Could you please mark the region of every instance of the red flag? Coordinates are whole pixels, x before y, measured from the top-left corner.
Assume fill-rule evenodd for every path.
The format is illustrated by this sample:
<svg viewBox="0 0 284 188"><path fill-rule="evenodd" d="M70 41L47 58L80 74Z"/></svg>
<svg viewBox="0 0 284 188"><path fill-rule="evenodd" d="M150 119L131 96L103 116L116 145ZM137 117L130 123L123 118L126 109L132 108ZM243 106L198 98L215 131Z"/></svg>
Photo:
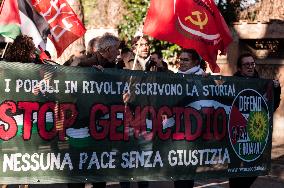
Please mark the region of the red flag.
<svg viewBox="0 0 284 188"><path fill-rule="evenodd" d="M86 31L85 27L83 25L67 2L64 0L59 0L55 1L45 0L37 1L39 0L31 0L33 6L38 13L42 16L49 25L50 29L50 33L49 38L53 43L57 51L58 58L68 46L73 42L82 36L83 36Z"/></svg>
<svg viewBox="0 0 284 188"><path fill-rule="evenodd" d="M227 47L232 42L232 38L229 29L224 20L213 0L151 0L150 7L148 11L144 27L144 33L160 40L163 40L175 43L185 48L194 48L201 56L204 60L208 62L210 67L213 72L219 72L220 70L216 63L218 51L219 49L223 55Z"/></svg>
<svg viewBox="0 0 284 188"><path fill-rule="evenodd" d="M86 30L81 22L66 1L67 0L58 0L54 1L46 0L3 0L0 11L0 34L7 37L14 38L21 33L32 37L34 42L36 46L41 46L45 51L46 49L47 36L51 40L55 47L57 52L58 58L68 46L77 39L84 35Z"/></svg>

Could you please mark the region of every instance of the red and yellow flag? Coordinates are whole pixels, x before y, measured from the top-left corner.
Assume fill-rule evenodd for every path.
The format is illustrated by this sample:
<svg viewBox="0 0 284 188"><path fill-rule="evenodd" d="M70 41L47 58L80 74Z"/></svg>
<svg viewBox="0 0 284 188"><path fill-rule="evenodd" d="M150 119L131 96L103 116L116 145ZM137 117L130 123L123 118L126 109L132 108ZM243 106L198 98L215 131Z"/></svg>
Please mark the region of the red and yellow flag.
<svg viewBox="0 0 284 188"><path fill-rule="evenodd" d="M144 33L160 40L168 41L179 45L185 48L194 48L201 56L204 60L208 62L210 67L213 72L219 72L220 70L216 63L218 51L219 49L223 55L224 54L228 45L232 42L232 38L229 29L224 20L213 0L151 0L144 27Z"/></svg>

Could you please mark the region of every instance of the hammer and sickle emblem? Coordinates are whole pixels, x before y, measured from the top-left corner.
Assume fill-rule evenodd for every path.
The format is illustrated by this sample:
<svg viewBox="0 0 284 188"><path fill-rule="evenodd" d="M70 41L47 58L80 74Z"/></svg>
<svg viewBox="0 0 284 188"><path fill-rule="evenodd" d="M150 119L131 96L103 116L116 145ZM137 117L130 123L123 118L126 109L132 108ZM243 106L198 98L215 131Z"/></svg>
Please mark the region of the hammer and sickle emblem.
<svg viewBox="0 0 284 188"><path fill-rule="evenodd" d="M194 20L191 16L187 16L185 19L185 21L189 20L191 23L200 27L200 29L203 29L204 27L204 25L206 25L208 21L208 18L206 13L204 11L205 17L205 18L202 22L201 17L202 13L198 11L194 11L193 13L192 11L192 16L196 16L197 20Z"/></svg>

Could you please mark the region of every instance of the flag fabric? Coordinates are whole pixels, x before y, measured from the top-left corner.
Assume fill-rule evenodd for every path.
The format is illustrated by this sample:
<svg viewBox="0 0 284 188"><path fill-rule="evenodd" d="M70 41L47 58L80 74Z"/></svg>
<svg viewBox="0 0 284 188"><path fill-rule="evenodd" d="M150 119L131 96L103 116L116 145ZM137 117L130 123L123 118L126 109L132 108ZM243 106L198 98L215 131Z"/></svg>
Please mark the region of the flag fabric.
<svg viewBox="0 0 284 188"><path fill-rule="evenodd" d="M77 39L84 35L86 30L81 22L66 1L67 0L57 0L53 1L47 0L4 0L2 6L3 8L0 13L0 34L7 37L14 38L21 33L32 37L36 47L40 46L46 51L46 47L47 37L51 40L57 52L57 57L59 57L68 46ZM20 33L13 33L13 29L9 29L17 26L20 28ZM1 31L7 31L5 33ZM6 28L3 30L1 28Z"/></svg>
<svg viewBox="0 0 284 188"><path fill-rule="evenodd" d="M216 62L217 58L218 50L220 50L221 54L225 54L227 46L233 41L228 27L213 0L151 0L144 26L143 32L148 35L160 40L168 41L179 45L184 48L194 48L201 56L206 61L207 61L212 72L219 72L220 70Z"/></svg>
<svg viewBox="0 0 284 188"><path fill-rule="evenodd" d="M72 43L79 38L85 34L86 30L84 26L72 9L66 1L67 0L56 0L52 1L48 0L31 0L32 4L35 9L40 15L44 17L45 21L49 24L50 32L49 37L55 47L57 51L57 55L60 56L64 50L66 48Z"/></svg>
<svg viewBox="0 0 284 188"><path fill-rule="evenodd" d="M231 109L231 113L229 124L229 131L228 131L232 142L234 143L232 144L236 144L238 135L240 134L240 130L245 127L247 126L247 120L241 112L240 112L238 107L234 105ZM242 131L244 131L243 129Z"/></svg>
<svg viewBox="0 0 284 188"><path fill-rule="evenodd" d="M2 36L14 39L21 33L20 26L20 17L18 13L18 5L17 0L4 0L1 5L0 12L0 35L2 35ZM18 14L12 14L12 12L16 12Z"/></svg>

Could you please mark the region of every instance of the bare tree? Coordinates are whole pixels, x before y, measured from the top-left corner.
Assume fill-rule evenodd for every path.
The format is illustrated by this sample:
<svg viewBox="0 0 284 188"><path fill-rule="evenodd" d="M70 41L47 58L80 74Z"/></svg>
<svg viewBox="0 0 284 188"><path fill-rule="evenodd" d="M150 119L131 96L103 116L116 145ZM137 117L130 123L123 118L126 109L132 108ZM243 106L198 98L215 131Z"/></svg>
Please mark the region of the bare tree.
<svg viewBox="0 0 284 188"><path fill-rule="evenodd" d="M118 24L122 18L122 13L124 9L122 0L99 0L95 2L93 2L93 8L90 12L87 19L88 19L88 25L91 27L98 27L111 28L115 28Z"/></svg>

